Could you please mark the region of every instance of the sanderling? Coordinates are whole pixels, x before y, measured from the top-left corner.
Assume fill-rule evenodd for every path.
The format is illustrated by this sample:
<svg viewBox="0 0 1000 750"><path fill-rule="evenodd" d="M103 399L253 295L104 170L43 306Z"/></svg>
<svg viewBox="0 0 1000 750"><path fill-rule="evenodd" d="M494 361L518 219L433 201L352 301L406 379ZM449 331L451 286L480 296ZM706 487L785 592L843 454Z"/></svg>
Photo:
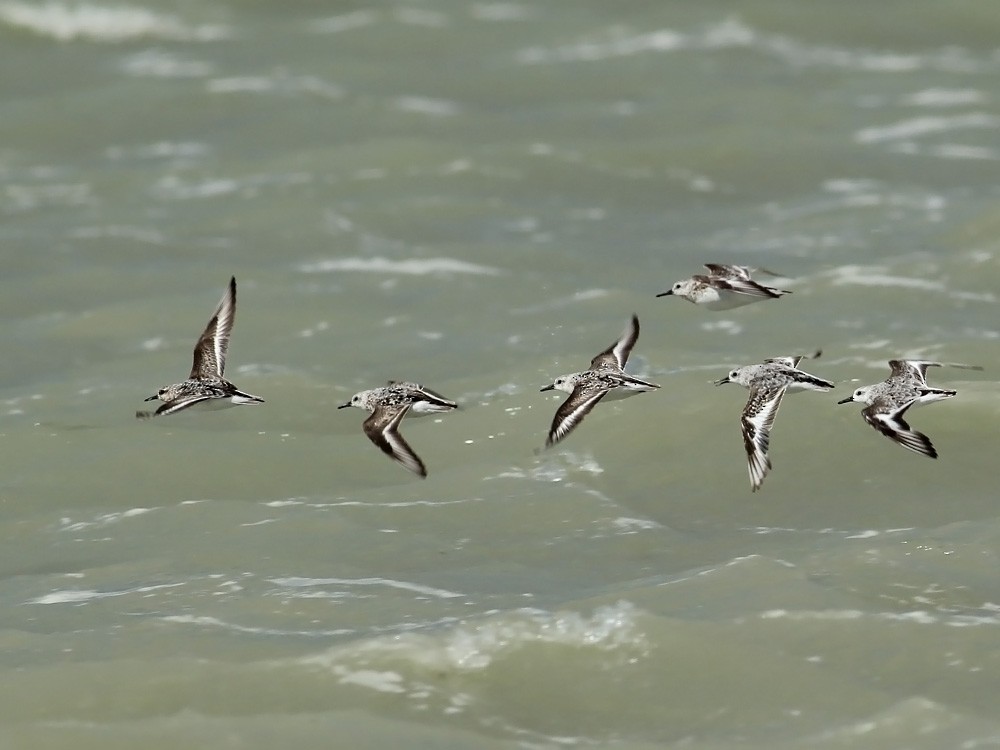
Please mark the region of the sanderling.
<svg viewBox="0 0 1000 750"><path fill-rule="evenodd" d="M758 272L773 276L780 275L764 269L736 265L714 264L704 264L709 271L709 275L695 275L688 279L676 282L671 289L655 296L677 296L696 304L705 306L709 310L726 310L768 299L775 299L791 292L766 286L751 279L751 273Z"/></svg>
<svg viewBox="0 0 1000 750"><path fill-rule="evenodd" d="M835 387L833 383L798 369L799 363L805 356L767 358L763 363L741 367L733 370L724 378L717 380L715 384L737 383L749 388L750 394L741 416L742 433L746 452L751 485L754 492L759 489L766 475L772 466L769 455L770 431L777 411L786 391L803 389L816 390L829 390ZM816 358L822 353L818 351L807 358Z"/></svg>
<svg viewBox="0 0 1000 750"><path fill-rule="evenodd" d="M862 415L868 424L895 442L910 450L931 458L937 458L938 454L928 437L919 431L913 430L902 417L909 408L954 397L958 391L929 387L926 382L926 369L931 366L944 366L975 370L983 370L979 366L956 363L942 363L920 360L890 360L891 375L880 383L857 388L850 397L840 400L839 404L861 402L867 405L862 411Z"/></svg>
<svg viewBox="0 0 1000 750"><path fill-rule="evenodd" d="M358 392L347 402L337 408L357 407L373 412L363 423L363 429L368 438L384 452L407 468L422 477L427 475L425 465L399 433L398 428L400 421L411 412L417 415L455 410L458 404L416 383L389 381L387 386Z"/></svg>
<svg viewBox="0 0 1000 750"><path fill-rule="evenodd" d="M576 427L599 401L606 397L610 400L616 400L639 393L656 389L660 386L626 374L623 369L639 334L638 317L634 314L617 341L592 359L589 370L566 375L556 378L553 383L540 389L542 391L557 389L572 394L557 409L546 440L546 448L562 439Z"/></svg>
<svg viewBox="0 0 1000 750"><path fill-rule="evenodd" d="M161 388L157 393L145 399L147 401L160 400L164 402L155 412L137 411L135 417L142 418L169 415L202 403L211 408L223 408L235 405L264 403L263 399L241 391L234 385L223 377L229 341L235 318L236 296L236 280L233 276L215 312L198 341L194 349L192 369L186 381Z"/></svg>

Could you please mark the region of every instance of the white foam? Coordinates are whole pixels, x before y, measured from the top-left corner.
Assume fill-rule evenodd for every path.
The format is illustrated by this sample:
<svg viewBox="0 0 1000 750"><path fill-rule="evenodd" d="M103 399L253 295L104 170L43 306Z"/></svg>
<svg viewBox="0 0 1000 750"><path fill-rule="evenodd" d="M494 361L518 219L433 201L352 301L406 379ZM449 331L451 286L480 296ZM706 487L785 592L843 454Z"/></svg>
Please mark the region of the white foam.
<svg viewBox="0 0 1000 750"><path fill-rule="evenodd" d="M445 28L449 23L448 16L442 13L411 6L397 6L394 10L394 17L396 21L405 25L415 26L429 28Z"/></svg>
<svg viewBox="0 0 1000 750"><path fill-rule="evenodd" d="M60 530L73 532L95 527L104 527L121 521L125 519L132 518L152 512L158 508L153 508L137 507L125 511L105 514L101 515L90 521L73 522L67 518L61 519L62 526Z"/></svg>
<svg viewBox="0 0 1000 750"><path fill-rule="evenodd" d="M227 27L216 25L187 25L175 16L155 13L144 8L124 6L105 6L88 3L71 4L54 1L43 3L13 2L0 2L0 22L31 31L39 35L62 41L82 40L100 42L118 42L146 38L188 41L213 41L231 36Z"/></svg>
<svg viewBox="0 0 1000 750"><path fill-rule="evenodd" d="M927 155L939 158L969 160L975 160L994 161L1000 159L1000 153L997 149L986 146L975 146L963 144L938 144L924 151Z"/></svg>
<svg viewBox="0 0 1000 750"><path fill-rule="evenodd" d="M215 94L235 94L246 93L257 94L272 93L293 94L300 93L313 94L330 99L338 99L344 96L344 91L340 86L328 82L318 77L309 75L296 76L290 75L266 75L264 76L237 76L212 79L206 83L207 92Z"/></svg>
<svg viewBox="0 0 1000 750"><path fill-rule="evenodd" d="M138 146L112 146L107 148L105 152L108 158L116 160L129 158L144 159L201 159L210 153L208 145L200 142L184 142L160 141Z"/></svg>
<svg viewBox="0 0 1000 750"><path fill-rule="evenodd" d="M822 187L825 191L833 193L866 193L875 191L879 185L877 181L866 178L834 178L823 181Z"/></svg>
<svg viewBox="0 0 1000 750"><path fill-rule="evenodd" d="M965 73L992 68L992 62L976 60L957 47L930 54L904 54L808 44L787 36L763 33L733 17L692 32L681 32L666 28L635 34L620 26L615 26L601 33L556 47L537 46L520 50L515 55L516 61L525 65L566 63L595 61L646 54L660 54L694 50L749 49L777 58L790 65L824 67L885 73L903 73L918 70L934 70Z"/></svg>
<svg viewBox="0 0 1000 750"><path fill-rule="evenodd" d="M649 52L662 52L690 48L693 42L689 36L668 29L664 29L630 36L616 32L610 38L591 40L585 40L551 49L536 47L521 50L516 55L517 61L523 64L535 64L597 61L620 57L626 57Z"/></svg>
<svg viewBox="0 0 1000 750"><path fill-rule="evenodd" d="M551 612L526 608L473 620L465 620L448 632L432 634L408 632L376 637L366 642L336 647L322 653L301 659L300 663L332 670L335 674L348 675L349 664L358 662L371 669L374 658L401 660L438 670L480 671L486 668L497 658L532 644L559 644L583 649L648 651L646 635L638 628L639 611L630 602L620 601L616 604L599 607L589 617L573 611Z"/></svg>
<svg viewBox="0 0 1000 750"><path fill-rule="evenodd" d="M27 211L42 207L81 206L93 205L97 202L90 185L85 183L11 184L5 185L5 210L10 211Z"/></svg>
<svg viewBox="0 0 1000 750"><path fill-rule="evenodd" d="M762 619L784 619L798 621L835 621L867 619L881 621L910 623L920 625L934 625L938 624L953 627L1000 626L1000 618L994 614L971 614L946 611L938 614L922 610L915 610L904 612L866 612L859 610L797 610L775 609L762 612L758 615Z"/></svg>
<svg viewBox="0 0 1000 750"><path fill-rule="evenodd" d="M456 103L448 100L409 95L398 97L393 102L395 108L401 111L436 117L446 117L460 114L462 108Z"/></svg>
<svg viewBox="0 0 1000 750"><path fill-rule="evenodd" d="M510 2L484 2L473 4L468 12L475 19L480 21L497 22L525 21L532 17L532 9L528 6Z"/></svg>
<svg viewBox="0 0 1000 750"><path fill-rule="evenodd" d="M623 533L630 534L636 533L640 531L662 529L663 525L651 519L644 519L625 517L620 517L613 520L613 525Z"/></svg>
<svg viewBox="0 0 1000 750"><path fill-rule="evenodd" d="M743 331L743 326L732 320L721 320L717 321L703 322L700 326L704 331L720 331L730 335L740 335Z"/></svg>
<svg viewBox="0 0 1000 750"><path fill-rule="evenodd" d="M166 175L158 180L151 189L160 197L167 199L184 200L213 197L235 193L240 189L240 183L233 179L215 178L196 183L185 183L175 175Z"/></svg>
<svg viewBox="0 0 1000 750"><path fill-rule="evenodd" d="M794 611L783 609L774 609L761 612L759 616L762 619L820 620L858 620L864 617L865 613L860 610L848 610Z"/></svg>
<svg viewBox="0 0 1000 750"><path fill-rule="evenodd" d="M846 536L845 535L845 539L866 539L878 536L882 533L876 530L865 530Z"/></svg>
<svg viewBox="0 0 1000 750"><path fill-rule="evenodd" d="M997 129L1000 125L1000 117L982 112L973 112L952 116L926 116L908 119L888 125L864 128L854 134L855 143L872 144L898 140L903 140L928 134L978 128Z"/></svg>
<svg viewBox="0 0 1000 750"><path fill-rule="evenodd" d="M283 578L268 579L272 583L291 588L300 588L318 586L340 585L347 586L381 586L409 591L423 595L442 599L463 597L463 594L413 583L378 577L361 578L355 579L329 578L287 577Z"/></svg>
<svg viewBox="0 0 1000 750"><path fill-rule="evenodd" d="M340 271L413 275L424 275L438 273L452 273L493 276L502 274L501 269L448 258L435 258L400 260L394 260L382 257L366 258L352 257L350 258L329 259L310 263L299 264L298 270L307 273L335 272Z"/></svg>
<svg viewBox="0 0 1000 750"><path fill-rule="evenodd" d="M560 455L569 465L576 469L594 475L602 474L604 470L592 455L588 453L580 455L572 451L563 450Z"/></svg>
<svg viewBox="0 0 1000 750"><path fill-rule="evenodd" d="M834 271L833 285L852 285L886 287L895 287L917 289L928 291L947 291L943 282L924 279L889 275L881 268L850 265L840 267Z"/></svg>
<svg viewBox="0 0 1000 750"><path fill-rule="evenodd" d="M175 588L185 584L179 583L136 587L115 591L77 590L64 590L54 591L29 601L32 604L79 604L91 601L134 594L143 594L162 589Z"/></svg>
<svg viewBox="0 0 1000 750"><path fill-rule="evenodd" d="M115 593L99 592L91 590L63 590L53 592L31 600L30 603L39 604L81 603L87 601L120 595L119 593Z"/></svg>
<svg viewBox="0 0 1000 750"><path fill-rule="evenodd" d="M336 666L333 671L340 677L340 684L352 684L361 686L381 692L396 693L403 693L407 690L403 685L403 676L397 672L389 671L379 671L368 669L363 669L351 671L341 666Z"/></svg>
<svg viewBox="0 0 1000 750"><path fill-rule="evenodd" d="M377 16L371 10L358 10L315 21L311 25L313 31L320 33L338 33L368 26L376 22Z"/></svg>
<svg viewBox="0 0 1000 750"><path fill-rule="evenodd" d="M162 621L180 624L188 624L216 628L238 632L258 635L281 636L311 636L324 637L353 634L355 631L348 629L314 630L292 630L247 626L232 623L210 616L182 615L168 615L160 618Z"/></svg>
<svg viewBox="0 0 1000 750"><path fill-rule="evenodd" d="M984 103L986 99L983 93L975 89L963 89L929 88L911 94L903 98L903 104L914 106L937 107L964 106Z"/></svg>
<svg viewBox="0 0 1000 750"><path fill-rule="evenodd" d="M194 60L185 60L158 50L147 50L125 58L122 63L122 67L125 72L132 76L178 79L203 77L209 75L213 69L210 63Z"/></svg>

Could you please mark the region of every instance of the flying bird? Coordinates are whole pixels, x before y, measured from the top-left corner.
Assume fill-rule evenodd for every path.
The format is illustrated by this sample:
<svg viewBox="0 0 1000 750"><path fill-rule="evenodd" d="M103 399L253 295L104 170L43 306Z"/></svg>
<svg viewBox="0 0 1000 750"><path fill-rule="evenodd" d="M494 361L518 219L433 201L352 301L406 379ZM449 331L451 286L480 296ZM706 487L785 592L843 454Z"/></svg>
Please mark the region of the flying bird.
<svg viewBox="0 0 1000 750"><path fill-rule="evenodd" d="M555 389L570 393L569 397L557 409L546 440L546 447L553 445L567 436L602 399L615 400L656 389L661 386L624 373L624 369L630 353L639 336L639 321L634 313L628 324L616 342L593 358L589 370L560 376L540 391L546 391Z"/></svg>
<svg viewBox="0 0 1000 750"><path fill-rule="evenodd" d="M939 456L930 440L925 434L912 429L903 416L909 408L955 397L958 391L931 387L926 384L926 369L932 366L945 366L973 370L983 370L980 366L955 363L941 363L923 360L894 360L889 361L891 373L887 379L879 383L858 388L852 395L837 403L863 402L866 406L861 413L867 423L891 440L916 453L935 459Z"/></svg>
<svg viewBox="0 0 1000 750"><path fill-rule="evenodd" d="M790 390L829 390L835 387L833 383L798 369L799 362L807 357L800 355L767 359L762 363L735 368L726 377L714 382L716 386L734 382L748 388L750 393L741 415L741 427L752 491L756 492L761 486L772 465L769 454L770 434L776 414L786 392ZM821 352L817 351L808 358L820 357Z"/></svg>
<svg viewBox="0 0 1000 750"><path fill-rule="evenodd" d="M779 276L773 272L748 266L717 264L704 264L709 273L705 275L695 275L689 278L675 283L671 289L655 296L676 296L715 311L727 310L765 300L778 298L791 292L763 285L751 278L751 273L758 272L773 276Z"/></svg>
<svg viewBox="0 0 1000 750"><path fill-rule="evenodd" d="M399 425L403 418L410 414L417 415L450 411L456 409L458 404L417 383L389 381L387 386L358 392L347 402L337 408L357 407L368 410L372 414L363 422L363 431L370 440L385 453L411 471L425 478L428 472L423 462L399 432Z"/></svg>
<svg viewBox="0 0 1000 750"><path fill-rule="evenodd" d="M263 399L240 390L224 377L224 373L229 342L235 319L237 281L232 277L225 293L194 348L192 369L187 379L183 382L163 387L144 401L159 400L163 402L154 412L136 411L136 418L144 418L173 414L197 405L207 408L225 408L236 405L265 403Z"/></svg>

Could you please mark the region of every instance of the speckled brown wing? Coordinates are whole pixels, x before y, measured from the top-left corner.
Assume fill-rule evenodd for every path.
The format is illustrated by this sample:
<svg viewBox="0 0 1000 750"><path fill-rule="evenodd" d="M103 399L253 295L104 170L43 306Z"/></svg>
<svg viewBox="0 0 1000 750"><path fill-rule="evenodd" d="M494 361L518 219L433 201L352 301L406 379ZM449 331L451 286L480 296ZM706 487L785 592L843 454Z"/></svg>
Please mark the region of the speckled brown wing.
<svg viewBox="0 0 1000 750"><path fill-rule="evenodd" d="M591 369L613 369L622 370L625 366L631 351L639 337L639 323L637 315L633 314L622 333L615 343L594 357L591 362Z"/></svg>
<svg viewBox="0 0 1000 750"><path fill-rule="evenodd" d="M222 378L224 373L229 342L235 319L236 295L236 277L231 277L230 283L215 312L198 341L194 349L192 370L188 378L195 379L209 379Z"/></svg>
<svg viewBox="0 0 1000 750"><path fill-rule="evenodd" d="M551 446L566 437L586 416L593 408L608 392L608 388L598 387L590 383L580 383L559 407L556 412L547 437L546 446Z"/></svg>
<svg viewBox="0 0 1000 750"><path fill-rule="evenodd" d="M751 388L749 397L741 416L741 425L751 485L754 492L759 489L772 466L769 456L770 431L776 414L787 388L783 386L772 389Z"/></svg>
<svg viewBox="0 0 1000 750"><path fill-rule="evenodd" d="M919 431L913 430L903 417L904 413L913 405L914 399L900 406L889 399L879 399L862 410L862 414L867 423L875 429L893 441L906 448L919 454L936 459L939 455L928 437Z"/></svg>
<svg viewBox="0 0 1000 750"><path fill-rule="evenodd" d="M404 418L411 407L411 404L405 404L394 408L378 408L363 422L363 429L368 438L385 453L411 471L422 477L426 477L427 473L425 465L401 435L398 430L399 423Z"/></svg>

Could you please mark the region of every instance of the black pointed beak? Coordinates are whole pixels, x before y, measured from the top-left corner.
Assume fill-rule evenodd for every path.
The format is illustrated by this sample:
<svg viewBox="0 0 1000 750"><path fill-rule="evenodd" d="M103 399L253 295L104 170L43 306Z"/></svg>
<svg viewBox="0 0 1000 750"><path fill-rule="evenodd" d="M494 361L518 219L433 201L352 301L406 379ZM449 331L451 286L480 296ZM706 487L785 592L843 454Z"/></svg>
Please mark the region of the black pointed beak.
<svg viewBox="0 0 1000 750"><path fill-rule="evenodd" d="M540 389L540 392L546 392L544 391L554 390L554 384L550 384Z"/></svg>
<svg viewBox="0 0 1000 750"><path fill-rule="evenodd" d="M337 406L337 409L341 409L349 407L353 405L349 402Z"/></svg>
<svg viewBox="0 0 1000 750"><path fill-rule="evenodd" d="M727 384L731 382L728 378L728 377L713 382L714 386L719 386Z"/></svg>
<svg viewBox="0 0 1000 750"><path fill-rule="evenodd" d="M843 399L838 401L837 404L839 405L849 403L854 401L853 396Z"/></svg>
<svg viewBox="0 0 1000 750"><path fill-rule="evenodd" d="M153 401L158 399L158 394L155 394L151 396L144 399L145 402Z"/></svg>
<svg viewBox="0 0 1000 750"><path fill-rule="evenodd" d="M673 294L672 290L669 290L662 293L656 295L656 297L670 296L674 295Z"/></svg>

